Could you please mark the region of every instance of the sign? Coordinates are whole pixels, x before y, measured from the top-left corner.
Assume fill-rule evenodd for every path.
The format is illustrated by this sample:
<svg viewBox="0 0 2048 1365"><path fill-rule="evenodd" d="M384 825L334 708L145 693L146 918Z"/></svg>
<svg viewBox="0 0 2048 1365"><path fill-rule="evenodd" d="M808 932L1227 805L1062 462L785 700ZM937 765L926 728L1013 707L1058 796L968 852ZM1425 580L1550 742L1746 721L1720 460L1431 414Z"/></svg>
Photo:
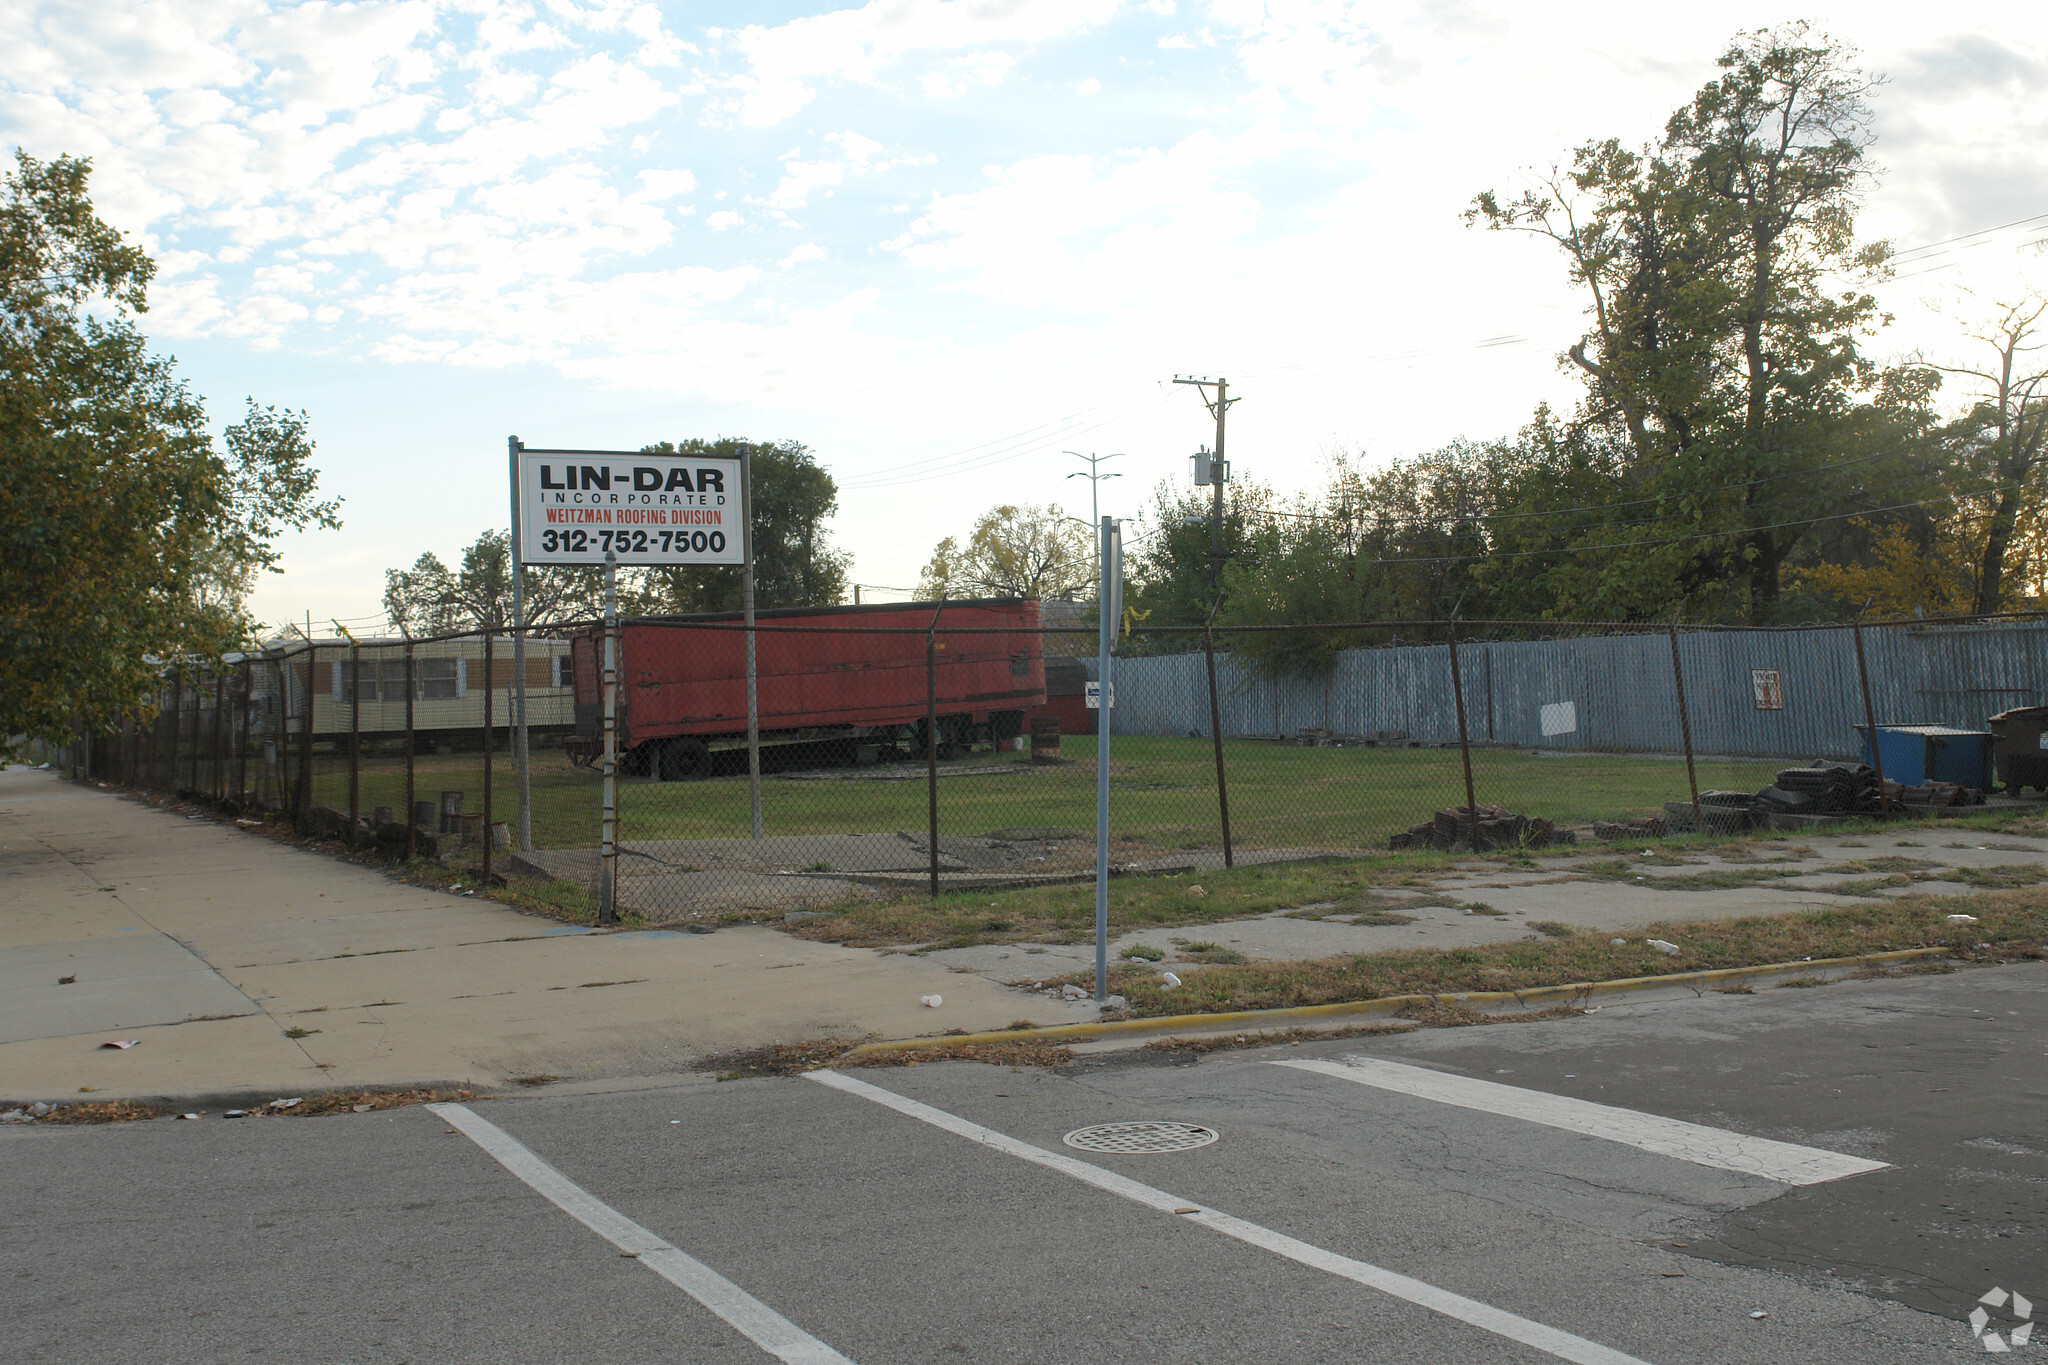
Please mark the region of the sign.
<svg viewBox="0 0 2048 1365"><path fill-rule="evenodd" d="M1101 683L1097 681L1086 681L1084 687L1085 708L1090 709L1101 709ZM1114 688L1113 683L1110 690L1109 704L1113 710L1114 704Z"/></svg>
<svg viewBox="0 0 2048 1365"><path fill-rule="evenodd" d="M1577 732L1578 726L1575 703L1570 701L1541 705L1539 712L1539 722L1542 735L1546 737Z"/></svg>
<svg viewBox="0 0 2048 1365"><path fill-rule="evenodd" d="M1784 710L1784 704L1781 673L1775 669L1754 669L1751 674L1756 710Z"/></svg>
<svg viewBox="0 0 2048 1365"><path fill-rule="evenodd" d="M742 461L689 455L520 449L519 466L522 562L534 564L601 565L611 553L621 565L743 565L746 561L746 529L741 509Z"/></svg>

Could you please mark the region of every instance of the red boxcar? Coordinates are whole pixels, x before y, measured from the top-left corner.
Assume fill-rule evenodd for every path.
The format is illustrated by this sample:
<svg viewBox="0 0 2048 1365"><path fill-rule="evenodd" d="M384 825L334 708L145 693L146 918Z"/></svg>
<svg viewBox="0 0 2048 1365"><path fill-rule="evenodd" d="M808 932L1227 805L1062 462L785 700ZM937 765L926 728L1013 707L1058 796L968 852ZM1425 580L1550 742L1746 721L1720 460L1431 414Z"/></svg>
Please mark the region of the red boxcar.
<svg viewBox="0 0 2048 1365"><path fill-rule="evenodd" d="M1023 733L1023 715L1046 702L1038 602L1030 599L984 599L932 604L893 604L757 612L757 690L763 745L821 745L819 757L881 757L887 749L914 756L924 753L927 698L925 633L938 617L935 687L940 752L979 740L1001 743ZM745 635L737 612L637 619L621 625L619 748L624 773L682 779L709 775L715 751L745 745ZM579 763L595 759L602 741L601 629L595 627L572 637L576 730L568 750ZM944 634L965 628L994 631L986 634Z"/></svg>

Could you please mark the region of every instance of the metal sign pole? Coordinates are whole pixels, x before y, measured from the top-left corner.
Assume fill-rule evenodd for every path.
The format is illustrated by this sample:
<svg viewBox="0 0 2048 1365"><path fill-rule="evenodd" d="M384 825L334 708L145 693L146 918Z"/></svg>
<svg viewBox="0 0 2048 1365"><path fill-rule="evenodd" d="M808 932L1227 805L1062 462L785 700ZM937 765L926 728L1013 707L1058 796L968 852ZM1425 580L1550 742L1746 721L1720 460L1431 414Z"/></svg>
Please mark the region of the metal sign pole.
<svg viewBox="0 0 2048 1365"><path fill-rule="evenodd" d="M1107 890L1109 833L1108 824L1109 765L1113 690L1112 649L1117 627L1115 593L1111 587L1120 577L1120 545L1115 535L1113 518L1103 517L1098 525L1102 572L1098 587L1098 674L1096 818L1096 918L1095 999L1099 1005L1107 1000L1108 895Z"/></svg>
<svg viewBox="0 0 2048 1365"><path fill-rule="evenodd" d="M528 745L522 526L519 454L523 447L517 435L508 437L508 463L510 471L510 542L514 675L512 701L512 738L518 796L518 848L523 852L532 850L530 773Z"/></svg>
<svg viewBox="0 0 2048 1365"><path fill-rule="evenodd" d="M617 694L618 676L616 594L616 555L607 552L605 567L602 751L602 794L599 921L607 925L617 923L616 886L617 855L616 786L617 752Z"/></svg>
<svg viewBox="0 0 2048 1365"><path fill-rule="evenodd" d="M743 451L741 458L741 515L745 544L743 575L743 609L745 628L745 655L748 753L751 822L751 835L756 840L763 838L757 673L757 650L755 626L755 562L751 531L751 451Z"/></svg>

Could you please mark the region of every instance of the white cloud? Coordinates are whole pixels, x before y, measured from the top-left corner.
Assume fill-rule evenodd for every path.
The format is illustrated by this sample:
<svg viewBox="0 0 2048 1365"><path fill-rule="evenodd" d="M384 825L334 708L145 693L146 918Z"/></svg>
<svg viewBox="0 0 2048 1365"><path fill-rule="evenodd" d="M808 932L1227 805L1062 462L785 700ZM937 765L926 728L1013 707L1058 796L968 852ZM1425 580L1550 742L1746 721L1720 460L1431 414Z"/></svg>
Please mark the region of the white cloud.
<svg viewBox="0 0 2048 1365"><path fill-rule="evenodd" d="M805 262L826 259L827 253L823 248L815 243L805 243L792 251L777 263L780 268L786 269Z"/></svg>
<svg viewBox="0 0 2048 1365"><path fill-rule="evenodd" d="M728 210L721 210L708 215L705 220L706 226L717 231L723 231L740 225L744 220L739 212Z"/></svg>
<svg viewBox="0 0 2048 1365"><path fill-rule="evenodd" d="M695 188L696 178L690 171L681 169L647 169L637 173L643 187L635 197L653 201L669 199L691 192Z"/></svg>
<svg viewBox="0 0 2048 1365"><path fill-rule="evenodd" d="M1116 0L872 0L864 6L796 19L778 26L751 25L739 30L712 31L719 45L744 60L746 72L720 78L716 84L727 92L723 107L745 125L766 126L783 121L816 98L816 87L828 78L874 84L893 66L917 54L988 48L975 70L987 84L999 80L1012 56L989 47L996 44L1032 45L1080 32L1107 22L1118 6Z"/></svg>

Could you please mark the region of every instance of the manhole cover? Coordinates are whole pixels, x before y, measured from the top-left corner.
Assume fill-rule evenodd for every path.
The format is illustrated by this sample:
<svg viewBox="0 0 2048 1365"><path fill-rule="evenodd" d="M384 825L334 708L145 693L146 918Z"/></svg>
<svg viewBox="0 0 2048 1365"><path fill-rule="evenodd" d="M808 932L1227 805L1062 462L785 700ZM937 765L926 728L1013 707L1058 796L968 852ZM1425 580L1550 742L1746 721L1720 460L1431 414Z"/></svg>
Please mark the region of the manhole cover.
<svg viewBox="0 0 2048 1365"><path fill-rule="evenodd" d="M1188 1150L1214 1143L1221 1136L1216 1131L1202 1126L1179 1122L1135 1121L1091 1126L1070 1132L1063 1138L1066 1145L1083 1150L1112 1153L1150 1153Z"/></svg>

